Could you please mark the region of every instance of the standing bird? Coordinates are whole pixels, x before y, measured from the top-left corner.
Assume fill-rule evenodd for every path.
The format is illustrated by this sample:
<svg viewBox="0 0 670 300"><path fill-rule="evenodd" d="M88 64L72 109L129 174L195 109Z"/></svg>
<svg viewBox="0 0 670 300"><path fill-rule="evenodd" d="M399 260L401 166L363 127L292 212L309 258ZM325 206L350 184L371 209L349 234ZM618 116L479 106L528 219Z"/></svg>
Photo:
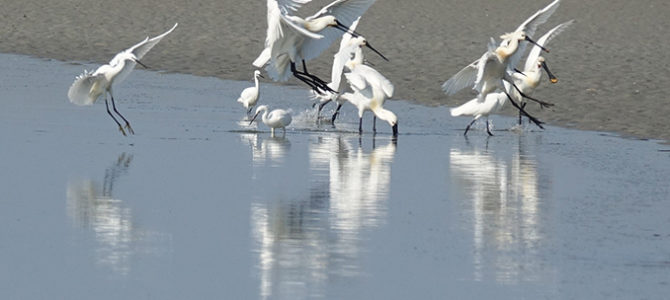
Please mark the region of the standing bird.
<svg viewBox="0 0 670 300"><path fill-rule="evenodd" d="M362 119L364 111L369 110L373 112L373 132L376 132L376 117L388 122L392 129L394 137L398 135L398 120L396 115L392 111L382 108L387 97L392 97L394 91L394 87L392 83L380 73L371 67L363 64L356 64L356 56L347 62L347 66L351 71L345 74L346 78L354 92L341 94L340 97L350 102L358 108L359 120L359 133L362 133Z"/></svg>
<svg viewBox="0 0 670 300"><path fill-rule="evenodd" d="M69 89L68 93L69 101L77 105L92 105L104 92L107 112L117 124L121 132L125 137L126 133L121 124L110 111L107 99L107 93L110 96L114 112L125 122L125 127L131 134L135 133L125 117L119 113L115 106L112 88L122 82L134 68L136 63L148 68L140 62L144 55L164 37L175 29L178 24L176 23L170 30L158 36L151 38L148 37L139 43L117 54L108 64L100 66L95 72L89 72L85 70L83 74L77 76L74 82Z"/></svg>
<svg viewBox="0 0 670 300"><path fill-rule="evenodd" d="M240 96L237 100L237 102L241 103L245 108L248 116L256 104L259 98L260 89L259 88L259 77L264 78L259 70L254 70L254 76L255 86L246 88L242 91Z"/></svg>
<svg viewBox="0 0 670 300"><path fill-rule="evenodd" d="M296 10L303 4L312 0L267 0L267 9L268 27L264 50L252 64L259 68L267 64L266 70L272 79L276 81L286 81L291 74L311 87L314 91L326 91L335 92L323 80L308 72L305 62L317 57L345 32L358 36L358 34L349 28L376 0L335 0L315 14L304 19L300 17L289 15L288 10ZM303 65L303 71L298 71L295 65L300 60ZM367 46L385 59L386 58L368 44Z"/></svg>
<svg viewBox="0 0 670 300"><path fill-rule="evenodd" d="M282 128L284 133L286 132L285 127L291 123L292 119L291 115L288 111L281 109L275 109L268 113L269 109L267 105L262 105L257 108L254 116L250 121L249 125L251 125L261 112L263 112L262 118L262 122L266 125L271 128L271 135L274 136L275 130L277 128Z"/></svg>
<svg viewBox="0 0 670 300"><path fill-rule="evenodd" d="M547 75L551 83L557 83L558 79L552 73L547 66L544 57L540 56L541 49L538 46L532 47L525 62L523 73L514 73L513 75L515 84L516 84L520 91L527 95L531 95L540 83L542 75L542 68L546 71ZM570 20L570 21L560 24L550 30L537 40L538 45L543 46L555 37L562 32L574 22L574 20ZM512 91L511 96L518 101L521 107L525 108L526 104L525 100L517 91ZM519 124L522 124L522 115L520 111L519 116Z"/></svg>

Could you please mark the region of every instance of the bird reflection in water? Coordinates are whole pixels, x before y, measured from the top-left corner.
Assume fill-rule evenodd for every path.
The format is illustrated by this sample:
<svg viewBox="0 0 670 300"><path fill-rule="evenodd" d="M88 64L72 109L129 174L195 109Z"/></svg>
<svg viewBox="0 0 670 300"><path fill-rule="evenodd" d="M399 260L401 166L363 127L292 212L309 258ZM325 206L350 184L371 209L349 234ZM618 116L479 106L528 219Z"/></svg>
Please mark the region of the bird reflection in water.
<svg viewBox="0 0 670 300"><path fill-rule="evenodd" d="M258 267L260 274L260 298L311 298L324 296L328 281L359 276L364 272L360 269L359 256L364 250L362 243L365 233L383 224L386 217L392 162L396 147L395 141L391 141L386 145L367 150L359 144L355 148L343 136L322 136L310 144L310 167L312 180L309 195L306 199L272 200L265 203L254 203L251 208L252 234L256 242L254 248L259 257Z"/></svg>
<svg viewBox="0 0 670 300"><path fill-rule="evenodd" d="M290 150L291 144L289 140L284 136L276 136L266 137L262 139L258 133L242 133L240 136L241 140L249 145L252 151L252 159L255 165L262 165L266 163L273 165L278 165L283 163L289 150Z"/></svg>
<svg viewBox="0 0 670 300"><path fill-rule="evenodd" d="M533 157L525 153L524 137L520 136L518 147L510 157L505 154L500 154L475 146L468 150L450 149L450 170L457 183L451 186L462 186L465 197L462 202L464 208L472 211L472 219L464 220L467 224L471 223L473 228L474 264L474 276L476 280L493 280L504 283L511 283L535 279L542 272L538 251L543 238L543 228L538 191L538 179L536 163ZM494 278L484 278L491 274Z"/></svg>
<svg viewBox="0 0 670 300"><path fill-rule="evenodd" d="M130 260L137 250L152 252L156 249L140 247L137 242L147 242L165 239L164 235L139 229L132 222L132 210L124 204L123 200L113 197L114 188L120 176L126 174L133 159L132 155L122 153L110 167L106 169L102 184L91 179L77 180L69 180L67 187L67 201L66 208L68 217L77 225L92 231L98 246L95 252L96 263L108 267L120 275L127 275L130 271Z"/></svg>

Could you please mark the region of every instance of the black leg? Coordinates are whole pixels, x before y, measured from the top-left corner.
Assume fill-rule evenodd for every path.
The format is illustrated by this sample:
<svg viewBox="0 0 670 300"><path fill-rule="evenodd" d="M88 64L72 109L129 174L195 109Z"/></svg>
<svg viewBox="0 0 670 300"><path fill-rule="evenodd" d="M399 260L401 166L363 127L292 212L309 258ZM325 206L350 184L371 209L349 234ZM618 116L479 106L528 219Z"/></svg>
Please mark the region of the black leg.
<svg viewBox="0 0 670 300"><path fill-rule="evenodd" d="M522 97L532 100L540 104L542 108L554 106L554 104L552 103L542 101L529 96L523 93L516 85L517 84L512 83L512 85Z"/></svg>
<svg viewBox="0 0 670 300"><path fill-rule="evenodd" d="M332 123L334 124L335 121L339 113L340 107L341 109L342 104L338 104L338 105L333 115L332 116Z"/></svg>
<svg viewBox="0 0 670 300"><path fill-rule="evenodd" d="M376 133L376 115L373 115L373 133Z"/></svg>
<svg viewBox="0 0 670 300"><path fill-rule="evenodd" d="M318 119L318 118L323 107L327 104L331 102L332 100L328 99L330 100L327 100L323 102L318 105L317 114L317 121Z"/></svg>
<svg viewBox="0 0 670 300"><path fill-rule="evenodd" d="M466 136L467 136L467 133L473 124L475 123L476 119L473 119L468 125L465 130L465 131L463 135Z"/></svg>
<svg viewBox="0 0 670 300"><path fill-rule="evenodd" d="M126 133L121 125L111 112L109 109L108 101L106 97L105 100L106 108L107 112L110 116L115 122L118 126L120 131L121 131L124 136L126 136Z"/></svg>
<svg viewBox="0 0 670 300"><path fill-rule="evenodd" d="M322 91L328 91L334 93L338 93L329 87L328 87L327 83L318 77L307 72L306 65L303 59L303 70L306 72L301 72L296 69L294 62L291 62L291 70L295 77L299 79L304 82L317 92L322 94Z"/></svg>
<svg viewBox="0 0 670 300"><path fill-rule="evenodd" d="M522 111L519 111L518 120L518 125L522 125L523 124L522 120L522 116L523 116L521 112ZM527 103L523 102L525 103L521 103L521 108L524 108L524 110Z"/></svg>
<svg viewBox="0 0 670 300"><path fill-rule="evenodd" d="M115 106L115 102L113 97L110 92L110 95L113 108L117 115L121 117L125 123L125 128L128 129L129 132L134 135L134 132L130 124L124 116L119 113Z"/></svg>
<svg viewBox="0 0 670 300"><path fill-rule="evenodd" d="M359 118L359 134L362 134L363 130L362 129L362 118L363 117Z"/></svg>
<svg viewBox="0 0 670 300"><path fill-rule="evenodd" d="M486 124L486 130L489 136L493 136L493 135L490 130L490 123L487 117Z"/></svg>
<svg viewBox="0 0 670 300"><path fill-rule="evenodd" d="M514 107L515 107L522 113L528 117L530 121L534 123L539 127L542 129L544 129L543 125L542 127L543 122L542 122L537 119L533 117L529 114L513 100L511 96L505 91L504 91L510 101Z"/></svg>

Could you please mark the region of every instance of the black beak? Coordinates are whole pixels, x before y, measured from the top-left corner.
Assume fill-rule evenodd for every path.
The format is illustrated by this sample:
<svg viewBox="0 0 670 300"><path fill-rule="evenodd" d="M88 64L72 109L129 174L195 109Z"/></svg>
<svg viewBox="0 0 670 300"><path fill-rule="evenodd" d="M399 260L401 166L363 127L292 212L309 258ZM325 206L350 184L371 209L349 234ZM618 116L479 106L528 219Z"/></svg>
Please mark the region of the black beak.
<svg viewBox="0 0 670 300"><path fill-rule="evenodd" d="M250 120L249 125L251 125L257 117L259 114L260 113L256 113L252 119Z"/></svg>
<svg viewBox="0 0 670 300"><path fill-rule="evenodd" d="M558 78L553 75L547 66L545 62L542 62L541 64L543 68L544 68L548 75L550 80L552 83L556 83L558 82Z"/></svg>
<svg viewBox="0 0 670 300"><path fill-rule="evenodd" d="M384 60L389 61L387 58L374 48L372 47L368 41L366 41L366 47L367 47L384 59Z"/></svg>
<svg viewBox="0 0 670 300"><path fill-rule="evenodd" d="M523 75L527 77L527 75L521 71L516 68L514 68L514 71Z"/></svg>
<svg viewBox="0 0 670 300"><path fill-rule="evenodd" d="M525 40L539 47L544 51L548 53L549 53L549 50L538 44L529 37L527 36L526 35Z"/></svg>
<svg viewBox="0 0 670 300"><path fill-rule="evenodd" d="M393 133L393 137L397 137L398 135L398 125L397 123L393 125L392 128Z"/></svg>
<svg viewBox="0 0 670 300"><path fill-rule="evenodd" d="M339 22L338 20L335 20L336 24L334 27L346 33L348 33L352 35L354 37L359 37L360 35L360 34Z"/></svg>
<svg viewBox="0 0 670 300"><path fill-rule="evenodd" d="M266 78L261 74L259 74L259 77L264 78Z"/></svg>
<svg viewBox="0 0 670 300"><path fill-rule="evenodd" d="M134 60L134 61L143 67L147 69L149 68L139 60L137 59Z"/></svg>

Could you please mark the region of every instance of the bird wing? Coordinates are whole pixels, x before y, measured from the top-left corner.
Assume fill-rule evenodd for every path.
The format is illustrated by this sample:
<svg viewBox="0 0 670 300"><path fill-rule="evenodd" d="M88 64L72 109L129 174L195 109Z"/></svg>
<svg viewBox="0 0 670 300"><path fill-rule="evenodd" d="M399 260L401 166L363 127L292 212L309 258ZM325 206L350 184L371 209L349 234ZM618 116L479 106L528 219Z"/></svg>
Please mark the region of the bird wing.
<svg viewBox="0 0 670 300"><path fill-rule="evenodd" d="M466 87L471 86L474 84L477 77L477 67L479 62L479 58L454 75L448 80L443 83L442 88L444 92L448 95L452 95L456 93Z"/></svg>
<svg viewBox="0 0 670 300"><path fill-rule="evenodd" d="M152 38L147 37L141 42L140 42L124 51L132 53L138 60L141 60L145 54L149 51L164 37L173 31L178 25L176 22L173 27L164 33L160 35L156 36Z"/></svg>
<svg viewBox="0 0 670 300"><path fill-rule="evenodd" d="M534 14L523 22L514 32L524 31L528 37L533 37L538 26L546 22L550 16L554 13L560 4L560 0L554 0L554 1L542 9L541 9ZM510 66L516 67L521 59L523 52L524 54L527 43L523 42L519 44L516 52L509 58Z"/></svg>
<svg viewBox="0 0 670 300"><path fill-rule="evenodd" d="M340 87L343 70L345 65L347 61L351 59L351 55L355 52L359 45L351 45L350 42L353 37L350 33L345 33L342 37L340 44L339 50L334 56L333 64L331 74L331 82L328 86L337 92ZM352 24L350 28L352 31L355 30L360 19L359 16Z"/></svg>
<svg viewBox="0 0 670 300"><path fill-rule="evenodd" d="M86 71L75 78L75 80L71 86L68 91L68 97L71 103L78 105L92 105L97 99L101 93L91 93L94 86L102 77L102 74L96 74L95 76L93 72Z"/></svg>
<svg viewBox="0 0 670 300"><path fill-rule="evenodd" d="M575 21L571 20L564 23L558 25L550 30L546 33L541 38L536 41L538 44L543 46L550 41L555 37L561 33ZM525 63L524 70L528 70L534 67L539 56L542 50L538 46L533 46L530 51L527 58Z"/></svg>
<svg viewBox="0 0 670 300"><path fill-rule="evenodd" d="M356 20L360 18L376 0L336 0L305 20L310 20L329 15L333 16L343 25L350 28ZM301 57L306 60L310 60L317 57L335 41L343 35L342 31L333 27L328 27L319 32L324 37L318 40L312 39L307 39L303 42Z"/></svg>
<svg viewBox="0 0 670 300"><path fill-rule="evenodd" d="M488 45L488 51L483 54L481 58L477 62L477 73L473 89L477 90L478 92L482 92L482 85L485 80L484 75L491 63L493 63L498 59L494 51L496 47L495 39L491 38Z"/></svg>
<svg viewBox="0 0 670 300"><path fill-rule="evenodd" d="M304 35L306 35L312 38L320 38L320 36L310 32L297 25L287 17L289 10L295 11L303 4L310 2L312 0L267 0L267 17L268 27L266 35L265 48L271 47L276 41L283 37L284 31L289 27Z"/></svg>

